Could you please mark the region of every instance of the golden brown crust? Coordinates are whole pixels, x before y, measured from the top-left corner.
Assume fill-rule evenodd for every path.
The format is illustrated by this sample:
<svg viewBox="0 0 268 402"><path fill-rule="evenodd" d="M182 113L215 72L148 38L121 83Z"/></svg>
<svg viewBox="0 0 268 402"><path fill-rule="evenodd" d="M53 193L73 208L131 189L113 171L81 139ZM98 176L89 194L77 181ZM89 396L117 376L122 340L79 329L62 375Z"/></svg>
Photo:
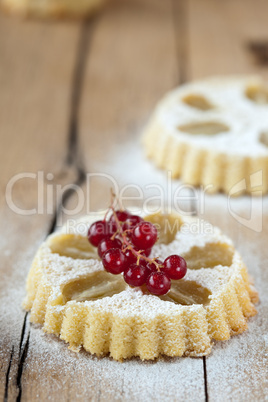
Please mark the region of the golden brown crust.
<svg viewBox="0 0 268 402"><path fill-rule="evenodd" d="M194 185L203 185L207 192L213 193L223 191L232 195L237 195L247 192L258 196L268 191L268 136L265 128L268 123L268 96L261 102L246 95L246 89L253 85L261 91L264 85L259 77L234 78L214 78L182 86L169 93L157 106L144 132L143 143L147 157L153 160L157 167L171 171L172 177L176 178L180 177L182 181ZM209 110L196 107L196 103L186 103L185 98L191 94L198 94L203 93L204 100L214 104Z"/></svg>
<svg viewBox="0 0 268 402"><path fill-rule="evenodd" d="M247 329L247 319L257 313L254 304L257 300L257 293L251 283L246 269L240 257L226 237L217 232L211 240L207 239L203 245L196 241L201 250L209 244L212 244L207 266L202 259L203 268L197 265L188 270L186 281L195 280L210 290L209 303L182 305L165 301L155 296L145 294L140 290L128 288L116 290L112 297L107 297L98 290L95 298L91 296L85 302L77 301L79 292L84 292L88 285L88 278L94 282L95 289L103 284L102 275L106 275L109 286L109 274L104 272L100 262L96 260L75 259L68 256L79 243L79 235L53 234L40 248L35 258L27 280L27 296L24 302L24 309L31 311L31 321L42 325L46 332L55 334L68 343L73 351L79 351L82 346L86 351L99 356L108 354L117 360L138 356L143 360L156 358L161 354L169 356L203 356L210 353L213 340L225 340L236 334L241 333ZM223 249L233 254L231 262L225 266L215 265L217 258L221 255ZM65 257L58 244L63 244L67 249ZM191 246L192 256L196 256L196 246ZM69 250L65 243L68 237L70 242ZM190 262L191 258L190 251L186 250ZM219 253L214 244L218 244ZM57 253L52 253L53 246ZM121 281L119 275L116 280ZM186 218L179 217L180 221Z"/></svg>

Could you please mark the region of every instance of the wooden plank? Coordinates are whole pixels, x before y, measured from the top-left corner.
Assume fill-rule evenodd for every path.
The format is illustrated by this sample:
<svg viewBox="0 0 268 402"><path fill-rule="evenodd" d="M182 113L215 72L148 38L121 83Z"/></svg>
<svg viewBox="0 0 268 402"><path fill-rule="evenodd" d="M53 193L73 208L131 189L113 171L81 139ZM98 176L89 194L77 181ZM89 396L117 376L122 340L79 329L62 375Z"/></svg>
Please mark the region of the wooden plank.
<svg viewBox="0 0 268 402"><path fill-rule="evenodd" d="M142 130L156 104L164 94L178 83L183 67L176 37L177 32L174 26L174 13L178 14L182 10L174 8L172 0L165 2L149 0L140 1L119 2L116 8L112 8L100 18L99 25L94 34L85 79L80 114L81 147L84 151L86 169L90 174L84 193L89 203L84 205L84 212L88 213L97 209L107 208L110 198L110 188L119 188L126 197L136 197L128 202L139 206L144 199L163 194L162 199L166 197L165 193L172 192L177 188L178 182L171 183L169 176L164 172L156 169L145 157L140 142ZM70 210L77 205L78 198L74 196L73 201L67 206ZM173 186L173 191L167 190L168 185ZM99 178L102 173L105 177ZM142 199L137 199L140 194Z"/></svg>
<svg viewBox="0 0 268 402"><path fill-rule="evenodd" d="M2 136L0 154L4 169L8 171L8 178L17 172L48 169L53 166L53 173L57 173L62 167L66 152L66 139L62 137L68 132L69 118L67 113L69 109L71 93L70 92L74 60L79 31L78 26L64 23L56 24L47 24L34 21L19 21L11 19L5 16L1 16L0 33L1 38L0 45L1 62L0 77L1 88L0 107L1 130ZM22 152L22 145L26 146L24 159L20 156ZM59 58L64 56L64 60Z"/></svg>
<svg viewBox="0 0 268 402"><path fill-rule="evenodd" d="M242 6L240 2L227 2L228 4L220 2L190 2L188 11L190 20L189 31L189 41L190 47L189 56L190 68L190 76L197 78L211 74L234 73L243 72L248 73L262 71L253 64L246 50L246 41L256 35L262 36L266 26L259 17L262 9L254 13L252 0L243 5L243 17L239 19ZM91 155L91 162L96 171L113 172L113 166L118 166L113 176L121 183L126 183L126 178L122 172L127 166L135 167L135 163L129 164L133 152L137 162L138 149L135 138L133 142L125 136L120 136L121 127L126 127L124 121L115 124L113 116L123 120L120 114L122 110L116 111L115 100L131 88L131 83L120 90L119 94L115 95L115 91L107 92L109 85L109 79L102 92L98 89L102 87L103 73L98 81L98 68L94 68L94 59L89 70L91 74L90 89L94 96L90 103L84 100L85 113L82 106L82 129L84 144L91 144L87 155ZM239 359L238 344L244 350L248 334L244 334L244 340L241 344L241 337L234 338L229 342L217 345L216 350L222 350L219 359L213 360L216 352L207 359L207 375L208 395L213 400L232 399L232 391L238 399L243 399L243 393L238 391L241 383L239 379ZM245 395L249 400L251 387L255 397L260 399L263 395L262 387L265 373L265 362L261 356L256 366L256 350L250 355L249 362L256 368L243 373L243 380L251 386L240 388L245 391ZM141 122L137 130L125 128L125 132L138 132L144 121L138 115L140 102L137 102L135 121ZM154 180L158 182L163 179L155 171L151 174L145 163L143 166L149 181L154 173ZM231 235L235 232L235 222L228 221L226 212L222 214L222 222L226 219L229 224ZM222 378L221 370L216 370L217 375L212 375L216 365L225 372L224 379L221 383L215 378ZM101 99L97 104L94 89L94 83L98 84L97 93L102 95ZM127 178L136 183L133 172L128 170ZM123 115L127 122L129 112L130 118L133 112L130 107ZM107 37L104 43L105 52L109 53L109 41ZM107 111L102 100L111 97ZM254 373L257 379L254 385L250 379L250 373ZM95 141L96 147L90 140L94 135L99 136L99 141ZM97 120L98 116L97 107L102 113L101 121ZM226 351L232 342L235 342L235 347ZM231 373L228 369L231 359L233 369ZM93 114L89 112L91 102L97 106L92 106ZM97 65L101 68L108 64L103 62ZM114 75L120 75L120 70L112 71ZM248 243L243 236L242 240L247 248ZM253 22L249 21L250 14L254 16ZM124 158L123 150L127 151L127 158ZM218 200L214 199L211 205L216 205ZM221 29L218 36L213 34ZM139 180L143 183L144 178L140 176ZM111 128L118 127L115 133ZM213 61L211 55L217 55ZM227 353L229 359L223 359ZM137 169L139 176L142 169ZM145 89L147 81L142 84ZM121 87L117 83L117 90ZM136 93L134 87L132 93ZM118 141L114 144L116 137ZM255 239L253 234L251 240ZM236 357L232 358L231 353ZM104 136L107 131L108 136ZM124 141L124 146L120 145ZM91 136L91 127L93 127Z"/></svg>
<svg viewBox="0 0 268 402"><path fill-rule="evenodd" d="M176 84L179 70L178 59L178 46L174 38L171 2L151 1L132 1L119 3L104 14L96 28L87 67L80 119L82 142L87 169L93 172L107 172L122 186L127 183L138 184L143 188L150 183L160 184L166 192L166 177L143 159L137 137L153 106L163 93ZM6 53L1 82L6 80L6 69L14 81L14 89L7 84L3 86L5 99L0 96L1 108L5 131L5 150L14 145L13 154L2 153L5 169L3 187L12 174L26 170L34 172L43 169L47 172L53 166L54 184L75 180L77 171L70 169L64 180L60 174L66 151L63 139L68 128L68 97L77 40L77 26L61 25L45 25L34 22L21 23L4 19L7 28L3 29L0 41L0 51ZM182 359L145 364L135 360L121 364L107 359L98 359L83 353L76 355L69 351L64 343L52 337L43 335L41 329L32 327L28 351L20 380L22 399L31 400L54 398L60 401L69 399L82 400L86 398L96 400L184 399L189 400L204 399L204 388L202 360ZM7 238L11 245L3 262L9 269L2 287L11 279L14 287L6 300L15 308L14 327L21 330L23 318L16 303L11 296L17 288L21 297L28 266L39 241L44 237L49 223L47 216L38 217L34 222L32 217L15 218L2 209L2 225L6 228L11 228ZM252 340L251 329L248 333L217 346L212 356L207 359L207 378L209 397L219 401L221 396L244 398L236 384L243 388L238 375L242 360L240 354ZM258 262L249 245L254 242L256 252L265 247L263 237L240 230L224 211L221 217L206 210L203 215L222 226L235 240L242 253L250 250L246 258L248 262ZM10 373L9 396L12 401L18 393L17 387L20 333L5 330L1 351L3 384L7 373L13 342L15 351ZM241 374L244 381L250 383L255 399L262 399L262 388L264 384L265 362L256 348L249 352L248 362L255 368ZM191 71L193 78L214 72L207 62L202 62L197 40L200 36L200 43L209 43L190 24L191 51L189 59L194 67ZM25 192L26 184L22 183L15 188L15 200L28 208L36 206L36 187L31 183ZM107 205L108 189L111 185L95 183L91 189L92 195L91 210ZM229 9L224 13L226 6L214 2L207 14L220 13L214 17L225 21L230 20ZM251 325L257 320L261 329L254 325L254 333L259 335L264 346L263 330L268 330L262 314L251 320ZM262 282L267 280L257 263L256 273L259 277L257 285L261 292L261 300L266 301ZM27 62L26 57L37 62L43 82ZM22 143L33 147L30 157L21 153ZM21 133L21 143L17 139L18 125L9 112L13 107ZM22 46L14 52L18 38L24 38ZM21 351L25 348L28 330L26 326ZM226 55L233 49L226 43L222 51ZM35 37L42 43L41 51L36 50ZM247 16L239 29L245 29L249 13L243 10ZM244 66L250 61L239 56L239 63ZM235 0L236 7L228 1L228 7L235 7L237 17L239 3ZM221 63L214 66L215 72L223 72ZM240 37L234 29L234 42L239 43ZM209 27L209 20L203 19L203 28ZM196 10L191 9L195 3L190 1L190 17ZM40 115L40 110L45 110L49 120ZM18 272L17 259L24 261ZM23 105L20 93L27 94ZM2 314L2 322L7 323L8 317ZM179 395L173 386L179 382ZM75 205L76 200L73 196L69 206ZM22 233L27 233L27 237L21 243ZM233 379L227 371L231 364ZM67 46L72 49L67 55L64 51ZM218 202L218 198L211 198L213 205ZM249 398L249 387L245 391L245 397ZM3 243L2 254L6 251L6 243ZM43 135L36 140L36 131ZM231 363L231 351L236 358ZM11 25L10 35L4 36ZM254 374L256 383L250 377L250 373ZM49 133L49 143L44 136ZM245 8L252 7L252 0ZM226 200L223 195L223 209ZM217 48L213 44L211 52ZM222 384L217 380L223 377Z"/></svg>
<svg viewBox="0 0 268 402"><path fill-rule="evenodd" d="M148 0L144 1L139 0L118 3L118 7L112 8L108 14L102 17L94 37L94 41L91 46L91 55L86 72L80 115L81 138L82 146L85 150L85 160L87 168L91 173L96 172L107 173L120 186L127 184L144 186L149 183L161 181L163 176L162 171L155 175L155 170L149 162L145 163L145 174L141 177L137 168L140 164L144 164L144 157L138 144L140 140L140 133L154 106L167 90L171 89L176 84L179 69L173 21L173 13L172 0L167 2ZM91 202L91 209L107 206L106 202L111 182L103 180L102 186L93 185L92 196L97 191ZM129 194L138 192L129 190Z"/></svg>
<svg viewBox="0 0 268 402"><path fill-rule="evenodd" d="M81 142L87 170L93 172L106 172L114 178L120 186L128 183L145 185L155 180L155 169L143 159L138 139L140 130L159 97L176 83L178 70L177 52L174 37L172 2L152 1L134 1L122 2L102 15L93 34L84 83L79 125L81 132ZM99 359L83 353L75 355L61 342L47 336L43 336L40 330L32 329L28 356L31 363L24 371L24 399L46 399L51 395L55 395L55 390L61 390L57 395L57 400L81 400L88 399L105 401L122 400L130 401L149 400L175 400L173 398L205 400L202 359L169 359L154 363L143 363L136 359L123 363L119 363L107 358ZM92 194L91 211L106 206L109 201L109 184L103 183L102 188L97 181L91 188ZM135 155L145 168L145 181L140 177L141 169L135 173ZM77 203L76 195L66 207L71 208ZM177 383L184 385L177 389ZM161 178L163 186L166 180ZM165 175L159 172L159 177ZM38 382L38 387L32 385Z"/></svg>
<svg viewBox="0 0 268 402"><path fill-rule="evenodd" d="M21 308L21 302L24 295L25 281L31 261L38 246L49 230L55 211L56 197L49 197L47 184L54 185L71 181L74 174L66 168L64 178L64 162L67 152L67 142L70 93L73 70L80 27L63 23L55 24L48 24L31 21L20 21L11 19L6 16L0 16L0 81L1 85L0 100L1 142L0 155L2 164L1 169L1 191L4 196L9 181L14 178L14 184L10 192L10 197L1 200L0 211L2 231L0 244L1 266L1 281L0 285L1 297L0 309L1 329L0 341L1 345L0 398L6 397L14 401L22 388L21 379L29 329L27 319L24 326L25 313ZM40 209L31 215L23 214L23 210L29 210L36 207ZM37 175L38 171L44 175L44 183ZM25 173L34 175L25 179ZM22 174L21 177L13 178L15 174ZM14 209L19 207L21 211Z"/></svg>
<svg viewBox="0 0 268 402"><path fill-rule="evenodd" d="M264 245L267 240L267 231L265 227L267 220L267 213L263 220L263 230L258 232L262 218L262 200L251 199L250 197L240 197L229 202L228 197L224 195L219 195L215 197L204 197L200 195L197 201L197 208L202 217L221 227L233 240L247 263L250 273L254 276L257 288L260 293L261 303L258 308L260 314L250 320L248 332L236 337L225 343L217 343L211 355L206 360L207 388L209 399L217 401L234 400L264 400L267 395L267 356L264 351L267 346L267 340L265 336L268 327L266 301L266 291L268 279L265 267L267 263L267 253ZM189 0L188 4L189 26L189 42L190 78L195 79L218 74L259 73L267 78L267 69L257 64L248 49L248 44L252 41L260 41L267 38L267 25L265 19L267 12L267 2L261 0L255 1L250 0L242 1L238 0L221 2L212 0ZM267 212L267 196L264 205Z"/></svg>
<svg viewBox="0 0 268 402"><path fill-rule="evenodd" d="M5 232L1 237L1 287L0 285L1 297L0 317L1 321L1 346L0 359L2 364L0 374L0 394L2 398L8 391L9 398L15 397L18 392L16 381L18 374L18 370L20 359L20 353L24 347L28 332L28 327L23 330L23 325L25 314L21 307L21 303L24 296L25 281L32 259L41 240L45 237L49 222L48 217L37 218L33 223L33 217L17 216L6 208L1 205L1 222ZM6 378L11 356L13 350L13 356L8 378ZM8 388L4 389L7 383Z"/></svg>
<svg viewBox="0 0 268 402"><path fill-rule="evenodd" d="M248 46L251 41L256 41L267 39L267 29L266 16L268 12L268 3L264 0L229 0L225 1L207 0L189 0L188 4L189 26L189 67L190 71L189 75L191 79L195 79L211 75L232 74L238 74L242 73L249 74L260 73L267 78L268 76L265 66L261 67L253 59L249 51Z"/></svg>
<svg viewBox="0 0 268 402"><path fill-rule="evenodd" d="M268 388L267 367L268 363L267 346L268 318L268 299L267 295L268 277L267 265L268 261L267 243L268 233L267 229L268 221L268 200L254 199L243 197L230 201L230 206L226 196L217 196L216 201L208 196L204 202L204 210L201 217L220 227L224 232L233 239L235 245L241 254L253 278L260 297L260 302L257 307L258 315L249 320L249 327L247 332L232 338L227 342L218 342L214 347L212 354L206 358L208 392L210 400L216 401L237 400L250 401L254 400L259 401L266 399Z"/></svg>

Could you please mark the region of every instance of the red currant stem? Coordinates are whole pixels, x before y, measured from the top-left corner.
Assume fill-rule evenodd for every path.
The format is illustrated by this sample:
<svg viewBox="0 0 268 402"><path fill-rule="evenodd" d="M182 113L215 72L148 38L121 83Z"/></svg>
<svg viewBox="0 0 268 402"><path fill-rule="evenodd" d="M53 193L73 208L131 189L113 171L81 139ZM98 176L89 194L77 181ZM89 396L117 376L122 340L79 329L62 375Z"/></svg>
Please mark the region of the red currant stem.
<svg viewBox="0 0 268 402"><path fill-rule="evenodd" d="M136 251L128 240L126 236L126 232L124 231L122 227L115 211L113 205L109 208L111 208L115 221L117 228L117 232L121 238L123 245L126 245L126 248L131 250L130 251L137 257L137 265L139 265L140 258L141 259L142 259L150 263L151 263L155 264L157 271L161 272L160 271L160 267L161 265L154 260L158 258L151 259L141 254L144 250L142 250ZM131 232L133 230L127 230Z"/></svg>
<svg viewBox="0 0 268 402"><path fill-rule="evenodd" d="M118 203L119 209L120 211L124 211L125 209L122 204L120 199L116 197L116 194L114 193L112 188L110 189L111 193L111 206L108 210L107 213L107 215L110 209L114 209L114 208Z"/></svg>
<svg viewBox="0 0 268 402"><path fill-rule="evenodd" d="M110 203L111 207L114 203L116 199L116 197L115 193L114 193L112 188L110 188L111 198L111 205Z"/></svg>
<svg viewBox="0 0 268 402"><path fill-rule="evenodd" d="M109 207L105 214L103 220L104 221L106 222L107 221L107 217L110 210L110 209Z"/></svg>

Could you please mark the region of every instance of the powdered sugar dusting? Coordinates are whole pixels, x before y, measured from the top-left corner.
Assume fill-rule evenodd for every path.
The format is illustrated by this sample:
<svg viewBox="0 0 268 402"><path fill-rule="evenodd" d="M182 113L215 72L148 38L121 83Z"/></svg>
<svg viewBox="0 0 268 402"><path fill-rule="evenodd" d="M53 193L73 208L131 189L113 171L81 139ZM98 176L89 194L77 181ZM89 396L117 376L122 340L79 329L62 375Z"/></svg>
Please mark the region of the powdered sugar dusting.
<svg viewBox="0 0 268 402"><path fill-rule="evenodd" d="M83 351L77 354L68 350L65 344L54 337L47 337L37 328L32 328L29 355L30 365L26 364L27 375L34 376L42 389L46 386L54 388L54 395L58 391L66 395L69 387L76 390L77 400L94 395L93 400L102 400L153 401L173 400L183 392L184 398L190 399L193 395L200 394L200 400L204 399L203 363L201 359L183 358L161 358L155 362L143 362L136 358L120 363L107 357L99 358L91 356Z"/></svg>
<svg viewBox="0 0 268 402"><path fill-rule="evenodd" d="M252 211L255 221L263 219L263 229L259 232L254 232L254 227L244 227L237 223L230 224L232 217L225 212L223 216L228 217L221 221L221 227L226 232L232 233L233 240L241 253L250 273L254 277L254 281L259 293L260 301L257 307L258 313L256 317L250 319L248 323L248 331L225 342L220 342L216 344L211 355L206 358L207 371L208 375L208 390L210 399L214 401L225 402L226 400L241 401L268 401L268 376L267 372L268 362L268 298L267 285L268 281L267 228L267 216L257 216L262 213L262 208L254 208ZM240 204L240 216L246 203L250 204L256 202L249 197L247 198L237 199L233 200L233 204ZM211 208L210 213L210 218L218 222L219 220L216 208L212 206L216 201L208 199L208 208ZM263 202L267 207L267 197L262 200L258 200L259 203ZM249 211L251 207L247 206L244 210Z"/></svg>
<svg viewBox="0 0 268 402"><path fill-rule="evenodd" d="M115 295L92 301L86 301L85 304L89 306L111 312L117 316L139 316L148 319L159 316L159 311L167 316L178 313L186 308L189 310L196 310L197 315L203 309L202 305L183 306L164 301L157 297L150 295L145 295L138 289L133 289L127 286L126 289ZM53 287L51 298L57 299L61 291L61 286L75 279L84 277L104 270L100 261L95 258L90 260L75 259L57 254L52 252L53 241L57 241L59 235L53 234L49 238L42 246L38 254L38 263L49 282ZM152 253L152 257L160 257L163 261L168 255L175 254L183 255L194 247L198 247L201 249L207 245L217 243L218 247L225 246L232 246L231 240L224 236L219 229L211 226L211 230L209 234L201 233L184 233L183 228L186 223L195 223L199 220L195 217L181 217L184 223L181 226L181 230L176 235L174 240L168 244L156 244L153 248ZM239 254L234 254L232 268L219 265L214 268L210 268L194 270L188 269L185 279L194 281L216 293L224 284L228 284L230 277L241 264L241 260ZM68 308L75 304L75 301L69 301L66 306ZM86 221L88 217L84 217L79 220L80 223ZM61 233L66 233L67 227L61 229ZM97 215L95 219L91 217L93 221L99 219L101 215Z"/></svg>
<svg viewBox="0 0 268 402"><path fill-rule="evenodd" d="M33 399L54 400L67 400L70 395L75 395L77 400L118 400L135 401L192 400L198 396L198 400L205 400L204 392L203 363L202 359L182 358L161 359L155 362L144 362L134 359L119 363L107 357L97 358L82 351L78 354L70 351L64 342L53 336L44 334L40 328L31 325L29 349L23 372L23 392ZM244 246L242 241L241 251L246 251L246 261L256 280L261 300L258 316L249 321L249 331L224 343L217 342L210 356L207 360L207 368L209 393L214 401L239 400L247 401L264 400L262 396L267 388L267 325L267 290L265 284L267 280L267 261L259 259L255 243L250 240ZM18 254L7 242L3 243L3 249L9 250L8 256L13 256L12 269L8 274L11 286L2 288L0 305L1 313L1 358L6 359L5 349L15 345L15 351L18 351L19 339L23 321L24 313L20 306L24 293L25 279L33 256L40 242L32 239L32 245ZM38 386L32 385L33 380ZM14 262L19 255L20 259Z"/></svg>
<svg viewBox="0 0 268 402"><path fill-rule="evenodd" d="M237 156L267 156L268 152L266 147L259 141L260 134L266 132L268 124L268 108L266 102L260 103L254 102L246 96L246 89L252 86L261 88L263 84L260 78L256 77L233 78L213 77L209 79L184 85L170 92L157 106L152 119L152 123L161 127L163 132L168 132L175 138L179 135L182 141L204 149L212 149L219 152L226 152L228 155L233 154ZM228 131L222 131L215 136L205 135L190 135L182 129L189 124L197 123L201 123L216 122L226 125ZM213 107L205 112L194 107L190 107L184 100L184 96L197 95L204 97ZM233 144L230 148L230 140Z"/></svg>

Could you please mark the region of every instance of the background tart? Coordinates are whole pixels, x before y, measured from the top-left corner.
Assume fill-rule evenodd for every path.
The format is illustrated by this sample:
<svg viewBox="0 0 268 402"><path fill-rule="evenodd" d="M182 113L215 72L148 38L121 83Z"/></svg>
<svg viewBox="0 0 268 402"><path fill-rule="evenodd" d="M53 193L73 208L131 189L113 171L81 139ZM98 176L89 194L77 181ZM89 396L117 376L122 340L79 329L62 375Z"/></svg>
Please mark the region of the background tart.
<svg viewBox="0 0 268 402"><path fill-rule="evenodd" d="M85 17L89 16L98 10L107 0L0 0L0 4L5 10L27 16L50 17Z"/></svg>
<svg viewBox="0 0 268 402"><path fill-rule="evenodd" d="M117 360L138 356L142 359L155 359L161 354L169 356L202 356L210 353L213 340L225 340L246 330L248 318L257 313L253 303L257 302L259 296L250 282L247 270L239 254L234 248L232 242L217 228L207 223L204 227L198 218L182 217L177 215L154 214L146 217L146 219L161 226L160 240L152 249L152 257L159 256L163 259L169 255L176 253L181 255L188 261L188 270L184 279L172 283L171 291L167 295L159 297L149 294L143 289L129 287L124 281L121 275L113 275L106 272L97 256L96 251L88 242L86 235L86 225L82 226L80 221L74 233L67 233L66 228L59 233L51 235L40 247L33 262L27 281L27 294L24 304L24 308L31 311L31 321L42 325L46 332L55 334L70 344L70 348L78 352L82 346L87 351L98 356L108 354ZM84 220L89 224L99 217Z"/></svg>
<svg viewBox="0 0 268 402"><path fill-rule="evenodd" d="M248 77L216 77L187 84L180 87L167 94L157 106L144 132L143 142L147 156L153 160L158 167L171 171L173 178L180 177L186 183L206 186L209 192L223 191L234 195L245 192L259 194L268 191L268 88L262 81L260 77L250 76Z"/></svg>

